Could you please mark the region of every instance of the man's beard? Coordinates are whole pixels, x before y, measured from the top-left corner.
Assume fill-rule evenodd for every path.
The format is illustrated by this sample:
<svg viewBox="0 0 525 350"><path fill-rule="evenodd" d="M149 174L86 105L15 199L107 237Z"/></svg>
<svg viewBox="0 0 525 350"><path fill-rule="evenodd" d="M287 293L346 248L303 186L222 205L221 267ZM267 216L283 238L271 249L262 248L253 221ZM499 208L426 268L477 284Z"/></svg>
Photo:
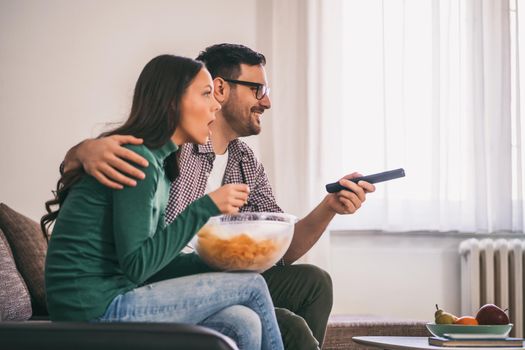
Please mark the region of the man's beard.
<svg viewBox="0 0 525 350"><path fill-rule="evenodd" d="M249 116L243 118L243 112L238 106L235 102L236 98L230 98L227 103L222 106L221 111L224 118L235 133L240 137L250 136L259 134L261 131L260 125L255 121L251 110Z"/></svg>

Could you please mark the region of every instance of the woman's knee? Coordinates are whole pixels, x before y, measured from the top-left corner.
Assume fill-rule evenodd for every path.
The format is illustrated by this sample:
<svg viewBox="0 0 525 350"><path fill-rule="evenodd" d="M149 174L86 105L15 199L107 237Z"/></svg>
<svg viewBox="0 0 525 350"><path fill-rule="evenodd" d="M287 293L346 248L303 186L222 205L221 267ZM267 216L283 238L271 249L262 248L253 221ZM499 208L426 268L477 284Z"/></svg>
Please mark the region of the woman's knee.
<svg viewBox="0 0 525 350"><path fill-rule="evenodd" d="M227 316L230 317L230 322L234 324L238 328L247 329L251 332L261 334L261 322L259 317L257 313L251 309L245 306L241 305L234 305L225 309L227 312Z"/></svg>
<svg viewBox="0 0 525 350"><path fill-rule="evenodd" d="M257 313L248 307L241 305L233 305L222 310L205 322L203 325L210 326L233 339L237 344L240 349L255 349L260 348L262 337L262 328L261 321Z"/></svg>
<svg viewBox="0 0 525 350"><path fill-rule="evenodd" d="M266 280L259 274L254 273L252 277L253 277L253 281L250 284L250 288L251 286L254 290L254 291L258 293L268 297L270 299L271 299L270 294Z"/></svg>

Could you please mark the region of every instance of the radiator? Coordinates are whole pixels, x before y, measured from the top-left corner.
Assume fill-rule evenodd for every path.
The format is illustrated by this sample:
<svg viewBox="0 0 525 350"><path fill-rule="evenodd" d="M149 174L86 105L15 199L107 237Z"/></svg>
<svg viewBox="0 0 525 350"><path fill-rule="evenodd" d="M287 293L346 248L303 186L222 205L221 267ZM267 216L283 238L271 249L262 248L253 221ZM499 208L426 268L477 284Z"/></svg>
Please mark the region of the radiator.
<svg viewBox="0 0 525 350"><path fill-rule="evenodd" d="M523 337L524 333L524 298L523 285L525 277L524 262L525 240L514 239L510 240L502 239L469 239L462 242L459 247L461 266L461 315L470 315L475 316L478 309L483 305L489 303L495 304L504 309L508 309L510 320L514 325L510 336Z"/></svg>

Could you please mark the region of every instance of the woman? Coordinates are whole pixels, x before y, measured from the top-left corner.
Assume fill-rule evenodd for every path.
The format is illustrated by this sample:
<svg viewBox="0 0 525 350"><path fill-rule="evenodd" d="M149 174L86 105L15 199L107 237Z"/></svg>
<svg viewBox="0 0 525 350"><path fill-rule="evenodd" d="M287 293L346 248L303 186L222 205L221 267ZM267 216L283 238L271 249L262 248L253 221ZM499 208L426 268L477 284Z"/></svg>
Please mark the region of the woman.
<svg viewBox="0 0 525 350"><path fill-rule="evenodd" d="M158 272L177 256L202 225L213 215L237 212L247 199L248 189L244 184L226 185L194 202L169 225L165 224L164 215L171 181L178 175L177 150L180 145L190 142L204 144L209 136L209 127L221 105L213 98L213 83L209 73L199 61L168 55L162 55L153 59L145 66L136 84L130 116L122 126L106 134L129 134L143 139L144 145L128 147L148 159L149 165L145 170L146 178L133 187L113 191L101 185L93 177L78 173L67 172L58 182L56 198L46 203L48 214L42 218L41 224L45 234L50 224L56 219L48 250L45 273L48 307L52 320L110 322L180 322L208 326L233 338L241 349L279 349L283 347L270 296L265 281L260 275L251 273L209 273L166 280L143 286L147 279ZM59 211L53 212L50 207L59 204Z"/></svg>

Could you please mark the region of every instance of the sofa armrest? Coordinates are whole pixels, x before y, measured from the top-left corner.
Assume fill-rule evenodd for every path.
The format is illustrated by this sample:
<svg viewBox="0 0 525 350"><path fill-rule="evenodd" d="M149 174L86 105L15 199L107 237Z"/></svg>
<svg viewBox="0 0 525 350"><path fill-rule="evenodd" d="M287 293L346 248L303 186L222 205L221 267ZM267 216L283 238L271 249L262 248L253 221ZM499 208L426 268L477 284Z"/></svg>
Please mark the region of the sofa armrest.
<svg viewBox="0 0 525 350"><path fill-rule="evenodd" d="M107 350L171 349L201 349L236 350L237 346L231 339L213 330L204 327L184 324L149 323L79 323L35 321L27 321L23 322L0 322L0 349L25 349L54 350L58 349L91 350Z"/></svg>

